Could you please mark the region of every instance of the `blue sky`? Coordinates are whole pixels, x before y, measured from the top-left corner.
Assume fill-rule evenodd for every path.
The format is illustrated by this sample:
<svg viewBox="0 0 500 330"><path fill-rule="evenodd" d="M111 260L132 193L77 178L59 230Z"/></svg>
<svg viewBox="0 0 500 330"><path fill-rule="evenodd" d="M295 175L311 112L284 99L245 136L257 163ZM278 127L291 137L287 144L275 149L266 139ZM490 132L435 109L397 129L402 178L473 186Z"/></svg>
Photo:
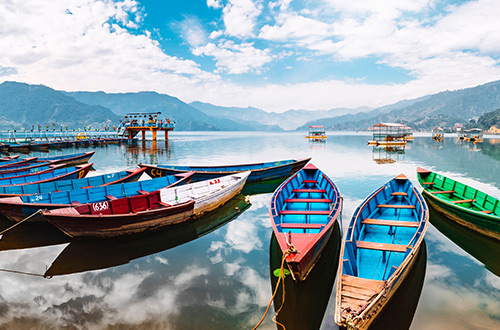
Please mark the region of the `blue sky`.
<svg viewBox="0 0 500 330"><path fill-rule="evenodd" d="M13 0L0 3L0 54L0 81L12 80L45 85L56 89L119 92L151 90L175 96L186 102L201 101L226 106L254 107L281 112L290 109L330 109L340 107L380 106L441 91L465 88L500 79L500 34L500 7L495 0L478 0L474 1L444 0L280 0L272 1L250 0L120 0Z"/></svg>

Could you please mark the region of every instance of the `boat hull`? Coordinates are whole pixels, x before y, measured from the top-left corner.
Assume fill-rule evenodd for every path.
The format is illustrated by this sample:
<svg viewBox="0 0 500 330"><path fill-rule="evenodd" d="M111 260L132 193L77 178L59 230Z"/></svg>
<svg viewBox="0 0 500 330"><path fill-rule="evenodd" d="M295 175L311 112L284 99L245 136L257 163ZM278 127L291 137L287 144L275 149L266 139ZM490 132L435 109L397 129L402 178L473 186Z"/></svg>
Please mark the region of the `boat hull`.
<svg viewBox="0 0 500 330"><path fill-rule="evenodd" d="M429 217L428 209L422 196L413 186L406 176L400 175L387 183L367 197L363 203L356 209L345 234L341 251L342 261L338 270L335 316L335 323L342 327L348 327L352 329L368 329L377 318L401 285L405 280L412 269L426 233Z"/></svg>
<svg viewBox="0 0 500 330"><path fill-rule="evenodd" d="M289 176L295 173L305 166L310 159L310 158L306 159L298 160L292 163L284 164L279 164L271 167L256 169L246 168L252 166L253 164L240 165L236 166L226 166L225 170L217 169L217 167L198 167L186 170L181 170L175 169L175 165L169 168L151 165L139 164L139 166L147 167L146 173L153 178L182 173L194 170L195 174L193 178L193 182L213 179L219 177L242 172L250 169L252 172L248 178L247 182L250 183L265 181ZM235 170L231 170L231 167L241 167L246 169Z"/></svg>
<svg viewBox="0 0 500 330"><path fill-rule="evenodd" d="M109 215L103 216L87 215L79 215L74 217L56 216L50 214L50 212L44 215L48 220L52 224L69 236L73 238L83 239L96 238L106 238L133 235L154 231L164 227L182 222L191 217L193 214L194 201L189 202L153 210L121 215Z"/></svg>
<svg viewBox="0 0 500 330"><path fill-rule="evenodd" d="M283 252L286 256L286 261L293 278L297 282L304 281L320 257L323 249L331 235L334 224L342 209L342 198L339 191L329 178L313 165L309 164L278 187L272 196L269 208L270 218L274 233Z"/></svg>
<svg viewBox="0 0 500 330"><path fill-rule="evenodd" d="M428 193L424 189L423 195L429 205L435 210L450 220L470 229L492 238L500 240L500 223L496 217L480 214L475 214L476 212L451 206Z"/></svg>

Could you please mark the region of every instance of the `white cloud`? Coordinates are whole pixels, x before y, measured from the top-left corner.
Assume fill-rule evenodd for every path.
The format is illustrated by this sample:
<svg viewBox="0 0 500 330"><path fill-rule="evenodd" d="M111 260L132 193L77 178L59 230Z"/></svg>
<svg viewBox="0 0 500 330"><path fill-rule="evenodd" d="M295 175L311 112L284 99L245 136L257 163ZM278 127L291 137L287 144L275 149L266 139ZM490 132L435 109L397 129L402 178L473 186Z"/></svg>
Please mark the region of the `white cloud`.
<svg viewBox="0 0 500 330"><path fill-rule="evenodd" d="M263 50L255 48L252 43L245 43L237 44L231 41L223 41L217 45L210 43L193 49L193 54L198 56L203 55L214 57L217 62L216 65L220 70L231 74L239 74L257 71L272 60L269 50Z"/></svg>
<svg viewBox="0 0 500 330"><path fill-rule="evenodd" d="M261 6L250 0L229 0L223 10L223 19L226 29L226 34L239 37L248 37L252 36L257 17L261 14Z"/></svg>
<svg viewBox="0 0 500 330"><path fill-rule="evenodd" d="M189 17L184 19L181 23L182 36L191 47L196 47L206 43L206 33L198 20L199 19Z"/></svg>

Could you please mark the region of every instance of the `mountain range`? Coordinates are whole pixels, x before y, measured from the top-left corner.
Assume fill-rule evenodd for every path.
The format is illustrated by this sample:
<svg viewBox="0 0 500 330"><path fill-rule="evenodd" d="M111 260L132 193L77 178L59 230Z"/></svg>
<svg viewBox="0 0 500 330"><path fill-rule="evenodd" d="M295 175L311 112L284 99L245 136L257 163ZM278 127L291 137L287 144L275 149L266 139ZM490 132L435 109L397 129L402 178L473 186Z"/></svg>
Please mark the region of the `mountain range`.
<svg viewBox="0 0 500 330"><path fill-rule="evenodd" d="M320 124L331 130L354 130L365 129L379 122L398 122L407 124L417 129L429 129L435 126L452 126L456 123L467 123L470 119L500 108L500 80L471 88L453 91L447 91L410 100L404 100L384 107L374 108L363 107L354 109L338 108L327 110L289 110L283 113L269 112L256 108L223 107L201 102L186 103L175 97L154 92L120 93L90 92L72 92L58 91L42 85L32 85L15 82L5 82L0 85L0 128L17 129L53 123L75 128L84 125L91 125L97 127L117 125L121 117L130 112L161 112L163 116L175 120L177 130L263 131L304 130L310 125Z"/></svg>

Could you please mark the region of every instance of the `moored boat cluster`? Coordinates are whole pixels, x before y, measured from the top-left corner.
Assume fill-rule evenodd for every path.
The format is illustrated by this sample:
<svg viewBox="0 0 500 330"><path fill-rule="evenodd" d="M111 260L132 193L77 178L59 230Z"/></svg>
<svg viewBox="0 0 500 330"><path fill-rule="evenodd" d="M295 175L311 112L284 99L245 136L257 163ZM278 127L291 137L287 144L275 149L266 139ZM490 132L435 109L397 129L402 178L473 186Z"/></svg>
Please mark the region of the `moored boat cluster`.
<svg viewBox="0 0 500 330"><path fill-rule="evenodd" d="M242 192L245 186L276 179L283 180L271 196L269 206L270 221L285 264L295 282L306 282L309 275L319 261L342 214L343 198L333 179L310 162L310 158L285 160L263 163L222 166L183 166L138 164L139 168L101 175L86 177L93 163L88 163L95 152L77 154L47 158L9 156L0 159L0 214L17 224L27 221L47 221L73 239L97 239L142 234L196 219L203 214L216 210ZM451 219L486 235L500 239L500 207L496 198L431 171L417 168L418 181L423 189L423 195L403 173L379 187L358 206L345 230L341 246L337 278L335 322L341 326L353 329L366 329L371 325L411 272L423 243L429 220L428 203L436 210ZM145 174L151 179L138 180Z"/></svg>

